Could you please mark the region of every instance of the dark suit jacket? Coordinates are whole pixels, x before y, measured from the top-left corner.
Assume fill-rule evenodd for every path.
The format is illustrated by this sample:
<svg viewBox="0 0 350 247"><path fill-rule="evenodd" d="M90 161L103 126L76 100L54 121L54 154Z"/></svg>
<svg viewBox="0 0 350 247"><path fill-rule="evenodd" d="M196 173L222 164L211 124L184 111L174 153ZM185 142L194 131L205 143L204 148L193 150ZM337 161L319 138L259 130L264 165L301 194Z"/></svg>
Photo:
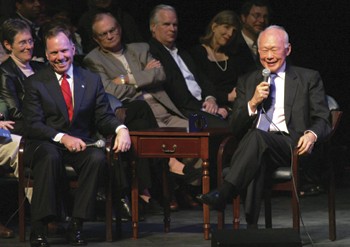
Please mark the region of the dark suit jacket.
<svg viewBox="0 0 350 247"><path fill-rule="evenodd" d="M23 124L22 109L24 94L25 92L23 82L26 78L25 74L18 67L10 56L5 62L0 65L0 94L1 98L5 101L7 107L8 113L7 119L11 120L16 122L15 127L13 133L19 134L23 134ZM32 61L30 61L30 65L35 72L36 72L44 67L43 63Z"/></svg>
<svg viewBox="0 0 350 247"><path fill-rule="evenodd" d="M52 68L48 67L29 77L25 82L26 93L24 99L23 111L26 128L26 136L31 139L51 141L60 131L79 138L85 141L91 141L94 133L97 131L103 135L114 134L116 128L120 123L115 116L110 107L109 103L99 76L79 67L74 67L73 71L74 75L74 110L72 122L69 121L66 105L61 90L59 83Z"/></svg>
<svg viewBox="0 0 350 247"><path fill-rule="evenodd" d="M259 60L256 61L253 56L251 51L243 37L241 32L237 32L237 34L232 42L225 48L225 52L234 57L240 63L242 75L246 73L254 71L256 69L262 69L262 66Z"/></svg>
<svg viewBox="0 0 350 247"><path fill-rule="evenodd" d="M286 67L285 86L285 102L284 104L285 118L288 130L294 143L296 143L306 130L311 130L318 136L318 140L322 140L330 131L330 126L329 119L330 113L327 104L322 80L318 72L313 70L287 65ZM252 97L256 87L262 80L261 70L257 70L247 75L243 76L238 80L237 91L237 97L234 104L231 124L232 130L237 136L241 137L246 133L248 129L255 126L258 114L254 117L249 116L247 103Z"/></svg>
<svg viewBox="0 0 350 247"><path fill-rule="evenodd" d="M150 47L150 51L153 57L159 60L164 68L166 76L166 82L164 85L165 90L171 99L181 112L183 108L186 109L198 111L202 108L202 101L198 101L190 92L187 87L186 82L180 69L167 49L158 41L153 38L149 41ZM215 89L212 83L202 74L198 71L196 67L194 62L189 54L183 50L178 48L178 53L194 76L197 82L202 90L202 97L203 101L207 96L212 96L217 97L214 95Z"/></svg>

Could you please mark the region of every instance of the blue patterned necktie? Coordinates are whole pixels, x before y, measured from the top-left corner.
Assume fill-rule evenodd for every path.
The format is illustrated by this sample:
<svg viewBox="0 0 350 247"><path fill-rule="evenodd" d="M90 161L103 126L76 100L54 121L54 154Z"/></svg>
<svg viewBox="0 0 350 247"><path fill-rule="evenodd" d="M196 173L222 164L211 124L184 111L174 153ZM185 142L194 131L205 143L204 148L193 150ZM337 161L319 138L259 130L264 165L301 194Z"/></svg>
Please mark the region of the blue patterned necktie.
<svg viewBox="0 0 350 247"><path fill-rule="evenodd" d="M271 74L270 79L270 92L268 98L263 102L262 107L263 108L260 113L260 120L258 125L257 128L267 132L268 131L270 126L275 108L276 93L275 80L276 74Z"/></svg>

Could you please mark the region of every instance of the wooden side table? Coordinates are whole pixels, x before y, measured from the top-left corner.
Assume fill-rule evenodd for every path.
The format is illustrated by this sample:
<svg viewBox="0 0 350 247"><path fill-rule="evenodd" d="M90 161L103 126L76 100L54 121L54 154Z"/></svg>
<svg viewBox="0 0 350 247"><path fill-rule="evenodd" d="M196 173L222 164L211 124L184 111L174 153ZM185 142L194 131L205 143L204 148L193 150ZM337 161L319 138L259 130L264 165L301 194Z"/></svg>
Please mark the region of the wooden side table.
<svg viewBox="0 0 350 247"><path fill-rule="evenodd" d="M168 158L172 157L179 158L200 158L203 160L202 167L202 193L208 193L210 189L209 166L209 137L228 134L228 129L212 129L201 132L193 132L189 133L183 128L159 128L157 129L142 131L131 131L130 133L132 145L132 162L131 160L133 174L132 179L132 216L133 238L138 239L138 178L136 172L136 157L141 158ZM167 182L163 184L163 191L165 199L164 212L164 228L165 232L168 232L170 228L170 219L169 196ZM203 203L203 224L204 238L209 240L210 226L210 214L209 207ZM165 169L163 169L163 181L167 181Z"/></svg>

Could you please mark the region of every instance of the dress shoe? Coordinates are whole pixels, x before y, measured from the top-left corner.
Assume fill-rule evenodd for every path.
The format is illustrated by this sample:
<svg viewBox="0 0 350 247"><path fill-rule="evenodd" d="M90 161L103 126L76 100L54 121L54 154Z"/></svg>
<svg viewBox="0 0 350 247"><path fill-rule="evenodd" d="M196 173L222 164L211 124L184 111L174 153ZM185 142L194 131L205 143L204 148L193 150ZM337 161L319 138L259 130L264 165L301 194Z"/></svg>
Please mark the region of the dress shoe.
<svg viewBox="0 0 350 247"><path fill-rule="evenodd" d="M82 231L82 221L78 220L73 218L68 227L67 232L67 240L69 243L70 244L74 246L80 246L87 245L87 243L84 238Z"/></svg>
<svg viewBox="0 0 350 247"><path fill-rule="evenodd" d="M159 205L160 204L153 199L151 197L148 202L147 202L140 198L139 200L140 204L139 203L139 208L141 208L142 212L147 215L162 215L164 211L162 207Z"/></svg>
<svg viewBox="0 0 350 247"><path fill-rule="evenodd" d="M1 224L0 225L0 238L12 238L14 237L14 233L13 230L10 229Z"/></svg>
<svg viewBox="0 0 350 247"><path fill-rule="evenodd" d="M45 235L46 234L38 234L34 232L31 232L30 239L30 246L33 247L48 247L50 246Z"/></svg>
<svg viewBox="0 0 350 247"><path fill-rule="evenodd" d="M126 198L122 198L121 201L121 211L120 215L122 223L123 222L127 222L131 220L132 215L129 201Z"/></svg>
<svg viewBox="0 0 350 247"><path fill-rule="evenodd" d="M226 202L224 198L222 198L217 190L214 190L206 194L198 194L196 198L201 202L208 205L213 209L220 211L224 211L224 210L226 206Z"/></svg>

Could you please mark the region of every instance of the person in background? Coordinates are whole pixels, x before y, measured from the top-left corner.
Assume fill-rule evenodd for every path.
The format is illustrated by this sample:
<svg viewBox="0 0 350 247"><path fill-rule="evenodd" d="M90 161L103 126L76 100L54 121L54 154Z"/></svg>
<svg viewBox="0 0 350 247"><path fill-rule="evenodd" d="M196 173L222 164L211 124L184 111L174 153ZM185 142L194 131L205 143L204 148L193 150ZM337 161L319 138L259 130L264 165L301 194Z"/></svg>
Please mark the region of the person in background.
<svg viewBox="0 0 350 247"><path fill-rule="evenodd" d="M240 61L233 56L229 56L224 49L235 37L236 33L240 31L240 22L239 18L235 12L228 10L224 10L215 15L208 25L204 36L200 38L200 44L194 47L191 52L193 59L202 73L206 74L209 79L213 82L215 89L215 93L217 96L217 101L220 106L224 106L228 109L232 109L232 103L236 97L235 85L236 85L238 77L241 68Z"/></svg>
<svg viewBox="0 0 350 247"><path fill-rule="evenodd" d="M240 78L237 85L237 98L234 103L231 125L231 129L237 138L242 138L231 160L230 167L223 184L219 189L198 196L199 200L219 210L223 210L228 199L241 194L248 188L245 201L245 216L248 227L257 228L260 208L265 182L271 171L280 166L290 166L292 149L297 146L299 155L305 155L312 152L316 142L322 141L331 131L329 119L330 115L322 80L320 74L316 71L291 65L285 59L292 53L288 34L281 26L270 26L261 32L257 41L261 65L272 72L266 82L262 80L261 70L254 71Z"/></svg>
<svg viewBox="0 0 350 247"><path fill-rule="evenodd" d="M70 163L79 175L78 180L79 185L75 194L71 220L67 230L67 242L74 246L87 244L83 231L83 222L90 219L94 216L96 197L99 181L103 181L103 175L106 171L106 158L104 150L94 147L87 147L87 144L95 141L94 134L108 135L117 134L112 149L116 152L125 152L129 150L131 142L128 130L115 116L111 108L99 76L72 64L75 50L69 27L52 22L44 32L44 36L47 59L50 65L31 76L24 82L25 88L25 94L23 106L23 112L26 128L26 146L24 156L25 164L32 167L35 182L33 186L33 194L31 206L31 230L30 239L31 247L49 246L47 239L47 223L57 216L57 204L58 196L66 192L61 182L65 180L64 163Z"/></svg>
<svg viewBox="0 0 350 247"><path fill-rule="evenodd" d="M242 24L242 28L240 32L238 32L236 37L231 44L229 44L226 50L229 54L231 53L239 62L242 68L241 74L252 71L256 69L261 68L262 70L261 64L259 60L259 55L257 49L257 40L259 33L265 29L269 25L270 21L271 9L267 0L249 0L244 2L241 8L240 15L240 19Z"/></svg>
<svg viewBox="0 0 350 247"><path fill-rule="evenodd" d="M9 56L9 58L0 65L0 95L5 102L9 113L7 119L15 122L14 125L13 133L20 135L23 135L24 128L22 111L23 101L25 92L24 85L24 80L31 75L43 68L44 64L36 61L32 61L32 59L34 48L34 41L32 37L31 30L27 23L20 19L8 19L1 26L2 31L1 38L1 42Z"/></svg>
<svg viewBox="0 0 350 247"><path fill-rule="evenodd" d="M194 113L198 113L206 117L209 127L228 127L227 121L223 120L227 117L228 113L225 108L219 108L217 103L214 86L211 81L209 81L205 75L199 71L190 55L182 49L176 47L176 41L178 30L178 21L176 11L172 6L166 5L158 5L152 11L150 15L150 30L152 34L152 38L149 42L150 47L150 51L153 57L160 61L164 69L166 76L166 80L164 84L165 90L178 109L187 117Z"/></svg>
<svg viewBox="0 0 350 247"><path fill-rule="evenodd" d="M40 25L39 20L41 13L41 5L40 0L15 0L16 10L15 14L11 15L10 18L17 18L21 19L27 23L30 27L32 36L34 43L34 47L32 60L35 60L43 62L45 61L45 55L44 44L41 37Z"/></svg>
<svg viewBox="0 0 350 247"><path fill-rule="evenodd" d="M122 39L123 33L119 24L112 14L108 13L98 13L92 21L92 29L95 41L100 44L84 57L84 65L101 76L106 91L120 99L127 108L141 100L146 102L152 110L157 123L156 126L143 126L144 128L171 127L177 127L188 128L188 119L178 110L162 87L162 83L165 78L164 71L159 61L153 59L149 51L149 45L146 43L137 43L123 44ZM192 166L186 166L174 158L170 158L169 164L170 172L175 173L186 178L187 181L198 179L200 175L200 170L191 170ZM126 112L140 111L140 109L132 108ZM125 122L129 129L133 129ZM148 119L148 123L154 122ZM131 116L135 114L130 113Z"/></svg>
<svg viewBox="0 0 350 247"><path fill-rule="evenodd" d="M11 141L3 141L3 139L0 139L0 168L9 167L14 172L15 176L18 176L18 152L19 144L21 137L17 135L11 134ZM5 121L7 114L7 107L5 103L0 96L0 129L3 129L11 131L13 128L14 121ZM1 223L0 222L0 238L14 238L14 231ZM0 204L4 203L1 199Z"/></svg>
<svg viewBox="0 0 350 247"><path fill-rule="evenodd" d="M139 42L143 42L144 40L139 29L139 28L134 19L130 14L123 10L118 6L118 1L110 0L89 0L88 2L89 10L82 15L79 21L78 28L77 32L81 35L82 43L84 53L87 53L97 46L96 42L94 41L92 31L91 33L92 20L95 15L100 12L110 12L117 20L120 25L123 32L123 42L126 43Z"/></svg>

